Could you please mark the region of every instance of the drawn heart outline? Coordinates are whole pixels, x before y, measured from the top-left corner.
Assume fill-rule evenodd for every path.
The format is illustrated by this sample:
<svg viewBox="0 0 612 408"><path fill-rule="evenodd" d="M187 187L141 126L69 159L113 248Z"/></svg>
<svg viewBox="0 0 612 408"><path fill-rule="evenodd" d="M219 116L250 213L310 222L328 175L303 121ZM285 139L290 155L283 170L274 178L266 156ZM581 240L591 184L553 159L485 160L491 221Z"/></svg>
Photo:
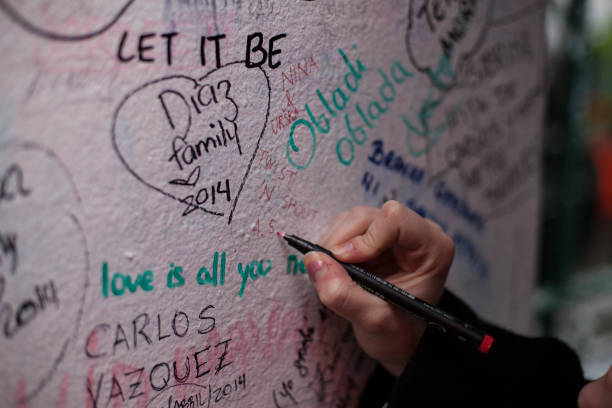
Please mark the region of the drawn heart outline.
<svg viewBox="0 0 612 408"><path fill-rule="evenodd" d="M117 107L113 115L111 127L111 140L112 146L120 161L126 169L130 173L143 184L152 189L157 191L167 197L189 206L194 206L206 213L218 216L223 216L226 214L213 211L200 205L187 202L185 198L181 198L174 194L170 193L150 182L140 175L128 162L125 156L121 151L117 142L117 120L122 109L131 97L148 87L170 80L187 80L193 84L193 89L200 87L205 80L215 73L220 71L229 66L240 64L246 64L244 60L230 62L208 72L197 80L187 75L172 75L163 77L149 81L129 92L121 101ZM256 156L263 136L266 130L269 117L271 101L271 88L269 78L267 74L261 67L257 67L263 74L266 81L267 97L265 116L262 128L256 139L255 145L244 174L241 179L239 187L231 203L231 207L227 223L230 224L239 198L251 169L254 160ZM185 138L190 131L192 124L191 111L189 108L187 126L182 134ZM170 184L179 184L174 180L170 180ZM193 172L187 178L187 180L191 179Z"/></svg>

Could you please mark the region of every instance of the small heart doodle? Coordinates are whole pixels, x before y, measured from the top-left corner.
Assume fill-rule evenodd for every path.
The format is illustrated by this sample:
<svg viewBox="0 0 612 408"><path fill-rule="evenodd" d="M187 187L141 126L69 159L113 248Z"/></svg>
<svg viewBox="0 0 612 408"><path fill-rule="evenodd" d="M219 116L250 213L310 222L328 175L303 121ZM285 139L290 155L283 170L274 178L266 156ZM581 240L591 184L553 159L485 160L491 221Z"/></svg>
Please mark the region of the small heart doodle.
<svg viewBox="0 0 612 408"><path fill-rule="evenodd" d="M227 224L231 223L235 208L256 155L268 121L270 106L270 84L266 72L260 68L246 68L243 61L236 61L222 66L197 79L184 75L167 76L148 82L129 93L118 105L113 118L111 133L113 146L120 160L133 176L147 186L182 204L182 215L186 216L197 211L217 217L227 217Z"/></svg>

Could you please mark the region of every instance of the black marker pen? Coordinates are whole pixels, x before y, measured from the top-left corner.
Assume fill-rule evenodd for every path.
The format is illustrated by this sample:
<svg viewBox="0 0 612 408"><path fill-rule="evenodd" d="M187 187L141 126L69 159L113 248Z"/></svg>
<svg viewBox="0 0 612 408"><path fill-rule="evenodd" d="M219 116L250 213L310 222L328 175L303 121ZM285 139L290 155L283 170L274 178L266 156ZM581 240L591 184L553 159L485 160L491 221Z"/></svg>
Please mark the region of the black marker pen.
<svg viewBox="0 0 612 408"><path fill-rule="evenodd" d="M330 251L318 245L309 242L293 235L288 235L279 232L280 236L286 240L292 247L304 254L311 251L323 252L338 261L347 271L353 280L365 289L386 301L390 302L424 319L426 323L439 329L443 332L454 335L459 341L470 343L482 353L487 354L494 343L494 338L473 326L434 306L420 299L383 279L355 265L342 262L336 259Z"/></svg>

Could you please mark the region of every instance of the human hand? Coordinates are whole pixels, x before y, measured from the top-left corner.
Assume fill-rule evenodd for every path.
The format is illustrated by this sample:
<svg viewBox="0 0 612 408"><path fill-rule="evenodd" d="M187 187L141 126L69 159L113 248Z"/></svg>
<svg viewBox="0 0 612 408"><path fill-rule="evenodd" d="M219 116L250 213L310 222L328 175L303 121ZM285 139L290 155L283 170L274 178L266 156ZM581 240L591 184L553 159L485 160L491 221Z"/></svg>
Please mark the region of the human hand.
<svg viewBox="0 0 612 408"><path fill-rule="evenodd" d="M380 209L360 206L338 216L320 244L331 250L336 258L347 263L361 263L369 271L429 303L436 304L441 297L448 271L454 255L454 243L438 225L421 217L410 209L395 201L388 201ZM373 295L356 284L341 265L329 256L319 252L310 252L303 258L310 278L322 303L337 314L351 322L356 338L362 349L395 376L399 376L416 348L425 328L424 322L413 315Z"/></svg>
<svg viewBox="0 0 612 408"><path fill-rule="evenodd" d="M612 408L612 366L605 375L583 387L579 394L578 403L579 408Z"/></svg>

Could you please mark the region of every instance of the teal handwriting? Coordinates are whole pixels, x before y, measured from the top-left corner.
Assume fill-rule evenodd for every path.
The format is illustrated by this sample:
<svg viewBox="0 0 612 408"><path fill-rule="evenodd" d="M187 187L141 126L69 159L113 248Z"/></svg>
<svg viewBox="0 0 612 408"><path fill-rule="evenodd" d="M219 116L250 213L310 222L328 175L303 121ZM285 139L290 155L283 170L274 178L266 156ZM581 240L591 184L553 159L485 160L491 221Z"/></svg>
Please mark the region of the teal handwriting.
<svg viewBox="0 0 612 408"><path fill-rule="evenodd" d="M403 113L402 120L406 128L406 141L410 155L417 158L427 153L437 144L441 137L448 127L449 117L452 119L460 107L461 101L453 107L447 117L438 124L434 126L430 125L430 121L435 114L437 109L441 106L448 92L444 87L442 78L446 77L454 80L455 76L449 60L448 56L442 55L439 60L437 70L430 73L431 82L428 89L427 95L422 102L418 111L418 120L421 126L413 124Z"/></svg>
<svg viewBox="0 0 612 408"><path fill-rule="evenodd" d="M298 258L295 254L292 254L287 257L287 259L286 274L290 274L297 275L298 269L301 274L306 274L306 271L305 266L302 260Z"/></svg>
<svg viewBox="0 0 612 408"><path fill-rule="evenodd" d="M348 136L341 137L336 144L336 152L338 160L347 167L353 162L355 155L355 145L363 145L368 138L368 131L373 129L378 121L388 112L390 104L395 100L397 93L395 86L403 83L408 78L413 77L412 73L405 69L399 61L393 61L387 73L381 69L377 70L382 81L379 90L379 98L374 98L366 103L355 103L353 110L345 112L354 94L358 92L364 73L369 69L357 58L354 63L350 61L343 49L337 49L348 70L344 76L344 86L340 85L327 97L317 88L316 94L323 111L319 116L315 117L310 106L306 104L304 109L309 119L299 118L292 124L286 148L286 157L290 164L299 170L306 169L310 164L315 156L317 141L317 135L323 135L330 132L332 126L330 119L338 117L342 112ZM310 156L299 164L294 158L294 154L302 150L296 145L294 134L302 126L310 135Z"/></svg>
<svg viewBox="0 0 612 408"><path fill-rule="evenodd" d="M264 270L263 264L264 260L254 260L243 268L242 263L238 263L238 272L242 280L241 285L238 296L242 298L249 276L253 281L259 278L260 276L265 277L271 269L271 261L269 258L267 261L267 266Z"/></svg>
<svg viewBox="0 0 612 408"><path fill-rule="evenodd" d="M133 293L137 291L139 287L145 291L151 291L154 289L153 284L153 273L150 269L141 274L137 274L136 278L132 283L132 277L128 274L117 272L113 274L112 278L109 279L108 263L103 261L102 268L102 294L106 299L109 295L109 285L112 294L115 296L120 296L125 293L126 289L131 293Z"/></svg>
<svg viewBox="0 0 612 408"><path fill-rule="evenodd" d="M199 285L210 284L214 286L223 286L225 282L226 256L225 252L221 252L220 267L219 266L219 253L215 252L213 258L212 275L206 267L200 268L197 274L197 281Z"/></svg>
<svg viewBox="0 0 612 408"><path fill-rule="evenodd" d="M430 120L434 115L437 109L441 104L444 98L444 93L430 85L425 99L421 104L418 113L420 128L409 120L406 115L402 114L402 120L406 128L406 140L409 152L413 157L417 158L426 153L434 146L436 145L443 133L447 128L447 120L432 128L430 125ZM434 90L440 93L436 98L431 97Z"/></svg>
<svg viewBox="0 0 612 408"><path fill-rule="evenodd" d="M180 287L197 284L202 286L207 285L218 287L223 287L226 281L227 259L226 252L215 252L212 258L212 265L199 267L198 272L186 270L176 262L170 264L166 277L166 285L168 289L175 290ZM119 272L109 273L108 262L103 262L101 270L102 274L101 283L102 294L104 298L111 296L121 296L127 292L133 293L140 289L146 292L153 291L153 270L147 270L134 278L130 275ZM242 299L248 282L256 280L269 274L272 264L270 258L260 260L254 260L248 264L238 263L237 268L238 275L242 279L238 296ZM298 268L303 275L305 271L303 263L293 254L290 261L296 263L294 268Z"/></svg>
<svg viewBox="0 0 612 408"><path fill-rule="evenodd" d="M167 276L167 288L173 288L182 286L185 284L185 280L182 274L183 270L181 266L177 266L175 267L173 263L171 263L169 272Z"/></svg>

